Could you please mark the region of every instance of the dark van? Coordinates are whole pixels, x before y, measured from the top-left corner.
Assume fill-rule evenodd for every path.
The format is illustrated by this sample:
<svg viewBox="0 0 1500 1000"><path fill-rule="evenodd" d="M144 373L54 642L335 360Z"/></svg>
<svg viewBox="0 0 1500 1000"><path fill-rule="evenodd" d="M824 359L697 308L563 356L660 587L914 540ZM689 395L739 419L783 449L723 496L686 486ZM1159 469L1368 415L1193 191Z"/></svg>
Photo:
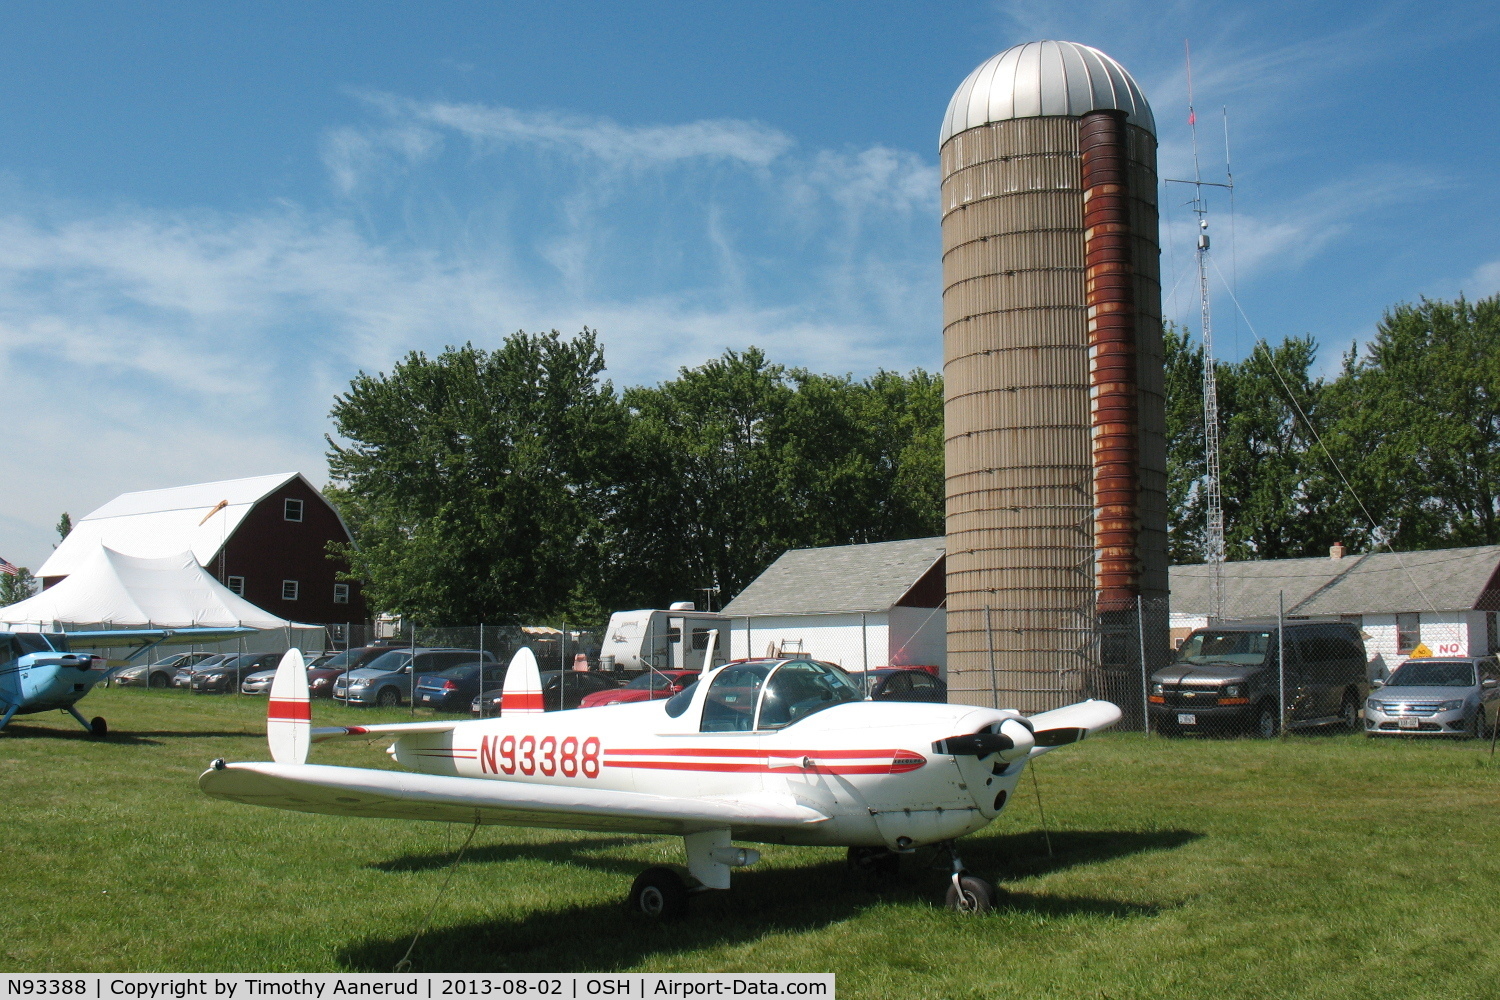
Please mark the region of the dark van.
<svg viewBox="0 0 1500 1000"><path fill-rule="evenodd" d="M1288 729L1333 725L1352 731L1359 728L1358 711L1367 693L1366 656L1359 628L1348 622L1286 622L1284 639L1273 622L1217 624L1193 631L1178 649L1175 662L1151 676L1148 701L1153 729L1167 736L1195 731L1248 732L1268 737L1280 730L1278 688L1282 672L1278 651L1284 651L1287 723Z"/></svg>

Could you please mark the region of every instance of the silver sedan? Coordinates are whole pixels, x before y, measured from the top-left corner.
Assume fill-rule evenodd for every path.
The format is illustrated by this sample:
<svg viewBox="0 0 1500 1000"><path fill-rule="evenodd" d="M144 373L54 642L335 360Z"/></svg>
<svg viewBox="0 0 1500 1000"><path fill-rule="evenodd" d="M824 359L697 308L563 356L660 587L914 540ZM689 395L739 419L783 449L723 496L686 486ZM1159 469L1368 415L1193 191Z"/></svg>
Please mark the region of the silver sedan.
<svg viewBox="0 0 1500 1000"><path fill-rule="evenodd" d="M1426 659L1406 660L1383 684L1378 681L1365 705L1365 729L1368 736L1389 735L1471 737L1489 736L1495 723L1500 696L1500 676L1493 657Z"/></svg>

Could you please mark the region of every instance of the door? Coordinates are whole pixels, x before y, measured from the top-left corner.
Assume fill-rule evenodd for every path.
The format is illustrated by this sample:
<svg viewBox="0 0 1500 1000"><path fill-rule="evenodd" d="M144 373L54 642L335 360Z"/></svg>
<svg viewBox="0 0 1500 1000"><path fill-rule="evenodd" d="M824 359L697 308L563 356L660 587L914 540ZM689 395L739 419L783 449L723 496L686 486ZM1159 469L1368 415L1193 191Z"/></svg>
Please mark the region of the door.
<svg viewBox="0 0 1500 1000"><path fill-rule="evenodd" d="M8 634L0 634L0 702L8 706L19 704L21 699L19 665L20 648L14 637Z"/></svg>
<svg viewBox="0 0 1500 1000"><path fill-rule="evenodd" d="M1316 639L1304 630L1292 630L1286 647L1289 655L1289 664L1286 672L1287 682L1288 719L1292 722L1305 721L1322 717L1326 714L1323 703L1326 698L1318 679L1319 669L1323 664L1318 659Z"/></svg>

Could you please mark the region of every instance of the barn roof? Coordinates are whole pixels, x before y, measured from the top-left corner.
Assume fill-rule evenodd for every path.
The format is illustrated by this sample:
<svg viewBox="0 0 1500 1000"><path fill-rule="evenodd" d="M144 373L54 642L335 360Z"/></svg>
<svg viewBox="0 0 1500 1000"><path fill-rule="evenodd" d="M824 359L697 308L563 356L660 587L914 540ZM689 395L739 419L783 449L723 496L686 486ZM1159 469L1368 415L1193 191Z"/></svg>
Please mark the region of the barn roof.
<svg viewBox="0 0 1500 1000"><path fill-rule="evenodd" d="M721 611L730 616L843 612L884 612L900 601L945 554L945 538L939 537L872 543L788 550Z"/></svg>
<svg viewBox="0 0 1500 1000"><path fill-rule="evenodd" d="M1500 609L1500 595L1494 584L1500 561L1500 546L1481 546L1398 553L1385 552L1348 556L1342 559L1312 558L1231 562L1223 564L1223 597L1225 614L1236 617L1275 616L1279 593L1285 593L1286 613L1298 615L1368 614L1438 610ZM1171 610L1176 613L1204 614L1208 612L1212 568L1205 563L1170 567Z"/></svg>
<svg viewBox="0 0 1500 1000"><path fill-rule="evenodd" d="M190 550L201 565L207 565L256 504L294 479L306 479L296 472L122 494L79 520L36 573L39 578L68 576L79 569L101 545L133 557L159 558Z"/></svg>

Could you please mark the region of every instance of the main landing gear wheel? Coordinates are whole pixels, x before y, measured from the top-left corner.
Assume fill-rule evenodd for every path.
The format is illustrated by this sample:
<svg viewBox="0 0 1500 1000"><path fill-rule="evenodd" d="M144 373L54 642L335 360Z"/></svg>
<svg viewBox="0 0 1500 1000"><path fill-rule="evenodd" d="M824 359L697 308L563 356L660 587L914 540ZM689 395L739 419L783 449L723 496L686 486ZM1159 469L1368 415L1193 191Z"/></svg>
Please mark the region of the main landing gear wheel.
<svg viewBox="0 0 1500 1000"><path fill-rule="evenodd" d="M973 875L960 875L950 883L946 897L946 905L948 909L962 914L981 915L990 912L998 902L998 890L990 883Z"/></svg>
<svg viewBox="0 0 1500 1000"><path fill-rule="evenodd" d="M95 717L90 721L89 728L92 735L98 737L102 737L108 734L108 728L106 720L102 717Z"/></svg>
<svg viewBox="0 0 1500 1000"><path fill-rule="evenodd" d="M678 872L670 868L658 866L643 871L634 881L628 900L628 908L632 914L654 920L667 921L679 920L687 915L689 895L686 883Z"/></svg>
<svg viewBox="0 0 1500 1000"><path fill-rule="evenodd" d="M883 847L848 847L846 859L847 867L851 872L883 881L894 879L899 874L900 855Z"/></svg>

